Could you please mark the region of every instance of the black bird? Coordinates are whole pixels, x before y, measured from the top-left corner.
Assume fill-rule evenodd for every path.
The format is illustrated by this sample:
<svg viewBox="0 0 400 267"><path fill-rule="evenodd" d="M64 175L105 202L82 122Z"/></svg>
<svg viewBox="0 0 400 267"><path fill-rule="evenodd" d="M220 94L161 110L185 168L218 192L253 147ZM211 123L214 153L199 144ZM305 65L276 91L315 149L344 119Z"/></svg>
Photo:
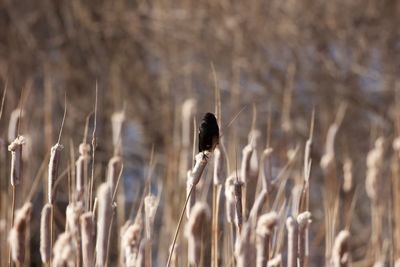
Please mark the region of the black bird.
<svg viewBox="0 0 400 267"><path fill-rule="evenodd" d="M212 152L215 148L218 143L219 143L219 127L215 116L211 113L206 113L203 118L199 128L199 152L207 151Z"/></svg>

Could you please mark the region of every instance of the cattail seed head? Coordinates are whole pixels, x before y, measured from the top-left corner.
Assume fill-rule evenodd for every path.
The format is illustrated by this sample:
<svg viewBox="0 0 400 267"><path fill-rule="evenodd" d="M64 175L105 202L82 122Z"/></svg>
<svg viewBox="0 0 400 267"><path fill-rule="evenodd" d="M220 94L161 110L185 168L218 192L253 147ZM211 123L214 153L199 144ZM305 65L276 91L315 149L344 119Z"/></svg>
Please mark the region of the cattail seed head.
<svg viewBox="0 0 400 267"><path fill-rule="evenodd" d="M72 267L76 266L76 261L78 254L78 247L76 242L71 233L66 232L59 235L56 242L55 242L53 250L54 258L53 256L52 266L57 267Z"/></svg>
<svg viewBox="0 0 400 267"><path fill-rule="evenodd" d="M373 201L377 201L379 194L379 175L381 171L383 163L384 151L384 139L381 137L376 140L374 148L368 153L367 158L367 163L366 186L366 191L369 198Z"/></svg>
<svg viewBox="0 0 400 267"><path fill-rule="evenodd" d="M48 203L44 205L41 214L40 237L40 250L41 258L43 263L47 263L50 261L51 253L51 219L52 205Z"/></svg>
<svg viewBox="0 0 400 267"><path fill-rule="evenodd" d="M16 137L8 147L8 149L11 153L11 171L10 169L11 177L11 185L14 186L18 185L20 182L21 177L22 159L22 145L25 144L25 138L21 135Z"/></svg>
<svg viewBox="0 0 400 267"><path fill-rule="evenodd" d="M233 174L226 179L225 184L225 188L224 193L226 201L226 210L227 222L229 223L233 223L235 219L235 187L234 185L236 180L236 176Z"/></svg>
<svg viewBox="0 0 400 267"><path fill-rule="evenodd" d="M8 142L11 143L17 138L18 132L18 126L22 117L24 117L25 112L23 110L19 109L14 109L11 114L10 116L8 132Z"/></svg>
<svg viewBox="0 0 400 267"><path fill-rule="evenodd" d="M48 171L48 203L53 204L53 203L55 199L56 191L54 187L54 185L58 177L58 170L61 153L61 150L64 148L61 144L57 143L51 149L49 164Z"/></svg>
<svg viewBox="0 0 400 267"><path fill-rule="evenodd" d="M140 239L141 241L142 225L138 221L134 223L129 221L121 228L121 241L122 259L122 263L124 266L135 267L137 256L139 251Z"/></svg>
<svg viewBox="0 0 400 267"><path fill-rule="evenodd" d="M221 145L223 144L221 142L219 146L214 151L214 164L213 177L213 181L214 185L218 185L223 184L223 180L226 174L225 169L226 169L225 162L226 158L224 149Z"/></svg>
<svg viewBox="0 0 400 267"><path fill-rule="evenodd" d="M333 267L344 267L348 266L350 260L349 249L349 241L350 235L349 231L345 230L341 230L343 231L340 231L335 240L332 250L332 261Z"/></svg>
<svg viewBox="0 0 400 267"><path fill-rule="evenodd" d="M190 217L185 229L185 235L188 240L188 259L190 264L199 264L201 256L201 250L202 242L201 237L202 229L205 223L209 220L210 216L210 211L208 205L204 203L196 203L190 215Z"/></svg>
<svg viewBox="0 0 400 267"><path fill-rule="evenodd" d="M150 195L145 197L144 201L145 213L145 221L146 233L146 237L148 240L152 240L153 228L155 217L155 216L159 202L159 198L153 195Z"/></svg>
<svg viewBox="0 0 400 267"><path fill-rule="evenodd" d="M31 215L32 205L30 202L26 202L23 207L16 212L15 222L9 233L9 243L11 251L11 255L12 259L15 263L23 263L25 255L25 249L26 233L29 222Z"/></svg>
<svg viewBox="0 0 400 267"><path fill-rule="evenodd" d="M94 246L95 226L94 222L93 213L91 212L87 212L83 214L82 214L80 218L81 235L82 253L83 267L91 267L93 266L94 256Z"/></svg>
<svg viewBox="0 0 400 267"><path fill-rule="evenodd" d="M108 240L108 235L111 222L112 212L113 214L111 190L108 183L104 183L99 186L97 194L98 204L97 232L96 249L96 262L97 266L104 266L107 260Z"/></svg>
<svg viewBox="0 0 400 267"><path fill-rule="evenodd" d="M111 189L112 195L115 192L118 180L122 167L122 158L119 156L115 156L111 158L108 164L107 178L107 182L109 183Z"/></svg>
<svg viewBox="0 0 400 267"><path fill-rule="evenodd" d="M79 219L84 210L82 203L83 202L72 202L67 206L66 211L66 230L75 236L80 232L80 223Z"/></svg>
<svg viewBox="0 0 400 267"><path fill-rule="evenodd" d="M250 170L250 160L254 150L253 146L249 145L246 145L243 150L242 153L242 158L240 174L240 178L242 183L245 184L247 183L250 176L249 174Z"/></svg>
<svg viewBox="0 0 400 267"><path fill-rule="evenodd" d="M262 181L262 186L263 190L267 190L267 192L270 192L272 188L271 189L272 179L272 166L271 159L273 150L272 148L268 148L263 151L261 158L262 165L262 169L260 173L260 174Z"/></svg>

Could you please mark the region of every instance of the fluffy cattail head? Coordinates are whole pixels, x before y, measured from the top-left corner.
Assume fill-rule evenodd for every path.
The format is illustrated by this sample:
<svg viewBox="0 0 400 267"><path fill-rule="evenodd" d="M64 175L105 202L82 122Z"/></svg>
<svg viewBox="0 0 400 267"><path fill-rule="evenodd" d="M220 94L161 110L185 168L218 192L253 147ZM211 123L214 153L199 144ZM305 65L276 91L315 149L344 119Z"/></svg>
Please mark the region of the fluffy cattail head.
<svg viewBox="0 0 400 267"><path fill-rule="evenodd" d="M104 183L99 186L97 194L98 204L97 232L96 249L96 262L98 266L104 266L107 260L108 240L108 235L111 222L112 212L113 214L111 189L108 183Z"/></svg>
<svg viewBox="0 0 400 267"><path fill-rule="evenodd" d="M209 220L210 216L210 211L208 205L204 203L196 203L191 212L190 217L185 230L185 235L188 239L188 259L191 264L199 264L201 256L201 249L202 243L201 236L203 225Z"/></svg>
<svg viewBox="0 0 400 267"><path fill-rule="evenodd" d="M63 147L61 144L57 143L51 149L49 164L48 171L48 203L53 204L53 203L55 199L56 191L54 187L54 185L58 177L58 171L60 158Z"/></svg>
<svg viewBox="0 0 400 267"><path fill-rule="evenodd" d="M95 232L94 217L92 212L87 212L83 214L82 214L80 218L81 237L82 249L82 253L83 267L91 267L93 266L94 256L94 240Z"/></svg>
<svg viewBox="0 0 400 267"><path fill-rule="evenodd" d="M301 230L307 227L311 222L311 213L309 211L305 211L297 216L297 220L299 228L299 230Z"/></svg>
<svg viewBox="0 0 400 267"><path fill-rule="evenodd" d="M12 158L11 159L11 171L10 169L11 177L11 185L14 186L20 183L21 176L22 160L22 145L25 144L25 138L21 135L16 137L8 147L8 149L11 153Z"/></svg>
<svg viewBox="0 0 400 267"><path fill-rule="evenodd" d="M226 201L226 214L228 223L232 223L234 222L235 214L235 189L234 185L236 180L236 175L232 174L226 179L225 184L225 188L224 192Z"/></svg>
<svg viewBox="0 0 400 267"><path fill-rule="evenodd" d="M111 190L112 194L115 192L118 180L122 167L122 158L119 156L115 156L111 158L108 164L107 181L109 183Z"/></svg>
<svg viewBox="0 0 400 267"><path fill-rule="evenodd" d="M66 230L74 235L77 235L80 231L80 224L79 219L84 210L82 203L83 202L72 202L67 206L66 211Z"/></svg>
<svg viewBox="0 0 400 267"><path fill-rule="evenodd" d="M267 190L267 192L271 192L272 176L272 168L271 159L273 150L272 148L268 148L263 151L261 158L262 166L262 171L261 169L260 175L262 178L262 186L263 190Z"/></svg>
<svg viewBox="0 0 400 267"><path fill-rule="evenodd" d="M347 158L346 158L344 163L343 166L343 172L344 176L343 187L342 187L344 192L350 192L353 188L353 182L352 167L352 163L351 159Z"/></svg>
<svg viewBox="0 0 400 267"><path fill-rule="evenodd" d="M190 172L190 183L194 185L197 185L208 162L208 158L211 156L211 152L207 151L205 151L198 153L195 157L195 165L191 171Z"/></svg>
<svg viewBox="0 0 400 267"><path fill-rule="evenodd" d="M378 180L381 169L383 164L384 150L384 139L381 137L376 140L374 148L368 153L367 158L367 163L366 186L366 191L369 198L373 201L377 201L379 194L379 184L380 184Z"/></svg>
<svg viewBox="0 0 400 267"><path fill-rule="evenodd" d="M153 228L155 217L155 216L159 202L159 198L153 195L148 195L150 196L146 196L144 200L145 214L146 237L149 240L153 239L152 238Z"/></svg>
<svg viewBox="0 0 400 267"><path fill-rule="evenodd" d="M131 221L127 221L121 230L121 237L122 263L125 266L135 266L137 257L139 250L140 241L141 239L142 227L141 223L137 222L133 223Z"/></svg>
<svg viewBox="0 0 400 267"><path fill-rule="evenodd" d="M241 171L240 176L241 182L245 184L247 183L250 176L250 160L252 155L254 151L254 149L252 145L246 145L243 150L242 153Z"/></svg>
<svg viewBox="0 0 400 267"><path fill-rule="evenodd" d="M66 232L61 234L60 234L57 240L54 245L53 251L54 257L53 256L52 266L57 267L72 267L76 266L76 262L78 254L78 247L76 242L71 233Z"/></svg>
<svg viewBox="0 0 400 267"><path fill-rule="evenodd" d="M50 261L51 251L51 219L52 205L48 203L44 205L41 214L40 237L40 250L41 258L43 263L47 263Z"/></svg>
<svg viewBox="0 0 400 267"><path fill-rule="evenodd" d="M15 222L9 233L9 243L11 251L11 255L12 259L15 263L22 263L24 259L25 255L25 250L26 232L31 215L32 205L30 202L26 202L23 207L16 212Z"/></svg>
<svg viewBox="0 0 400 267"><path fill-rule="evenodd" d="M278 215L275 211L271 211L271 212L261 215L258 220L257 224L256 233L260 235L270 235L277 224L278 222Z"/></svg>
<svg viewBox="0 0 400 267"><path fill-rule="evenodd" d="M21 122L19 122L24 115L25 112L23 110L19 109L14 109L16 110L13 110L10 116L8 132L8 142L10 143L14 141L17 137L18 133L18 124Z"/></svg>
<svg viewBox="0 0 400 267"><path fill-rule="evenodd" d="M226 167L225 164L226 157L225 156L225 152L221 142L219 146L214 151L214 164L213 177L213 181L214 185L218 185L223 184L223 178L224 180L226 174L225 171Z"/></svg>
<svg viewBox="0 0 400 267"><path fill-rule="evenodd" d="M342 230L337 236L334 243L332 250L332 262L334 267L339 267L348 266L350 254L349 256L349 246L348 242L349 242L350 235L349 231L345 230Z"/></svg>
<svg viewBox="0 0 400 267"><path fill-rule="evenodd" d="M112 135L114 150L114 155L120 155L122 154L122 150L121 137L123 124L125 120L125 112L123 111L119 111L121 112L116 112L112 114L111 118L112 126Z"/></svg>

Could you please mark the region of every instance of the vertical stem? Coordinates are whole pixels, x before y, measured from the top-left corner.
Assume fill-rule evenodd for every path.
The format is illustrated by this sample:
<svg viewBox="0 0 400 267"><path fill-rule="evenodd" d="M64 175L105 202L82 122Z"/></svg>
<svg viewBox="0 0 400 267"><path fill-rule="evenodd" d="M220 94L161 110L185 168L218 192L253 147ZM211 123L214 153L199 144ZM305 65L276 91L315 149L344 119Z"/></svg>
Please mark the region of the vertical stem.
<svg viewBox="0 0 400 267"><path fill-rule="evenodd" d="M11 218L11 228L13 227L14 223L15 204L16 196L16 185L12 186L12 208L11 213L12 211ZM10 267L12 266L11 255L11 249L9 246L8 262L8 266Z"/></svg>

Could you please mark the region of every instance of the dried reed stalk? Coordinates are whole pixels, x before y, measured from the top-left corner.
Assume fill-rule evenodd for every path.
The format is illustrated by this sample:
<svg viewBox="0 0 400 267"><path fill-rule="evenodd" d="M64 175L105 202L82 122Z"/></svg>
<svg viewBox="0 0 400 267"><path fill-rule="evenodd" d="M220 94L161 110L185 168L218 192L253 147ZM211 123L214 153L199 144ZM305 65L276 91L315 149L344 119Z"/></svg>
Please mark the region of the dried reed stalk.
<svg viewBox="0 0 400 267"><path fill-rule="evenodd" d="M209 208L207 204L203 203L196 203L190 215L190 217L185 229L185 235L188 240L188 260L190 264L197 266L200 262L201 258L202 236L202 230L205 223L209 220L210 214Z"/></svg>
<svg viewBox="0 0 400 267"><path fill-rule="evenodd" d="M16 211L15 222L9 233L9 243L11 251L11 256L13 261L18 264L22 264L24 260L25 256L26 244L26 233L31 215L32 208L32 204L30 202L26 202L21 209Z"/></svg>

